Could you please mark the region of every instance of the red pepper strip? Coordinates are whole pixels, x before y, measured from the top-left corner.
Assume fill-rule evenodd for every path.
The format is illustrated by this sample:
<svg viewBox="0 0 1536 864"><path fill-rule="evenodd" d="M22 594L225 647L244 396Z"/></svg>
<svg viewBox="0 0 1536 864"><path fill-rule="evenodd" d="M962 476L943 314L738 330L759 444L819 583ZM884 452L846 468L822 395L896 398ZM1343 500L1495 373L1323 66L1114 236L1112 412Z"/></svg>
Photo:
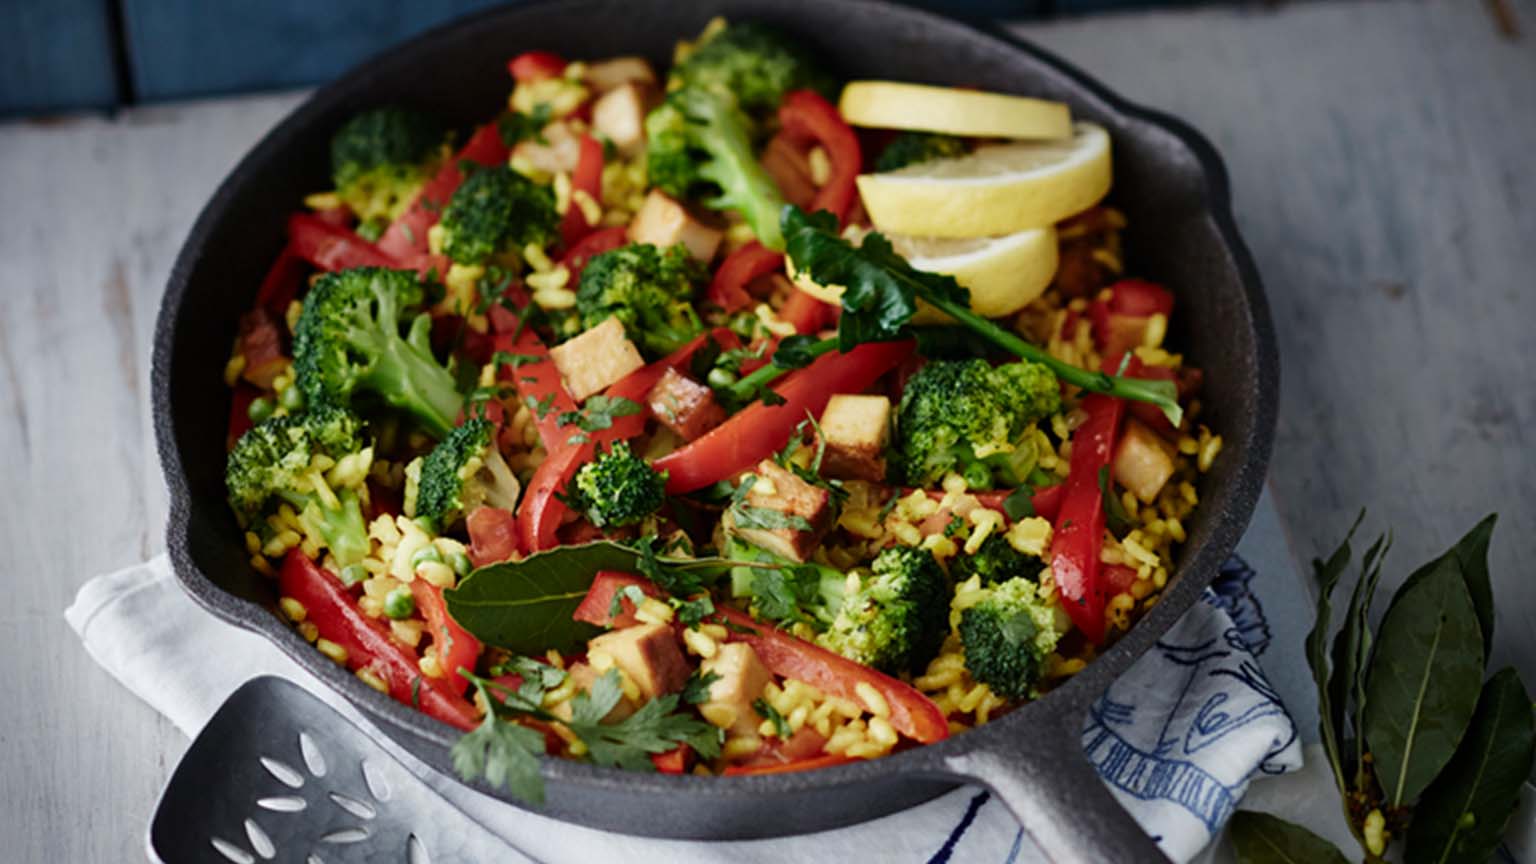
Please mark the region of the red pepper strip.
<svg viewBox="0 0 1536 864"><path fill-rule="evenodd" d="M883 696L890 710L889 721L898 732L922 743L931 743L948 737L949 731L945 716L933 702L910 685L763 623L737 610L722 607L717 613L725 619L728 632L727 641L747 643L769 671L781 677L805 681L825 693L863 704L856 687L860 683L868 684ZM602 625L610 623L609 613L614 596L627 585L636 585L649 596L664 596L658 587L646 580L625 574L605 571L596 575L586 597L578 607L575 619Z"/></svg>
<svg viewBox="0 0 1536 864"><path fill-rule="evenodd" d="M723 773L726 776L750 776L815 770L857 761L851 757L835 754L824 754L792 761L731 765L726 767Z"/></svg>
<svg viewBox="0 0 1536 864"><path fill-rule="evenodd" d="M482 647L478 639L458 625L449 614L442 596L442 589L416 577L409 585L418 610L426 620L432 641L431 650L443 672L438 681L452 692L462 693L466 681L456 673L461 668L473 672Z"/></svg>
<svg viewBox="0 0 1536 864"><path fill-rule="evenodd" d="M589 442L552 451L539 466L530 480L516 514L520 549L530 554L559 546L557 533L567 511L566 505L557 497L557 493L562 493L577 469L593 458L594 445Z"/></svg>
<svg viewBox="0 0 1536 864"><path fill-rule="evenodd" d="M478 128L461 150L438 170L437 174L425 183L416 198L386 230L378 242L379 249L401 260L412 260L428 251L427 232L438 221L441 212L464 179L459 163L467 161L486 166L492 166L506 162L510 152L494 122Z"/></svg>
<svg viewBox="0 0 1536 864"><path fill-rule="evenodd" d="M494 313L492 322L497 332L493 341L494 350L537 359L520 361L520 365L505 364L498 369L498 379L513 383L521 400L530 406L541 441L549 454L565 448L571 435L559 422L560 415L578 410L578 406L566 388L547 347L532 328L526 327L517 333L517 317L508 310Z"/></svg>
<svg viewBox="0 0 1536 864"><path fill-rule="evenodd" d="M604 155L602 143L588 133L580 138L578 159L571 177L572 197L560 228L563 245L568 249L573 248L576 243L593 231L596 226L588 223L582 209L573 198L576 191L584 192L597 202L601 202L601 182L604 165Z"/></svg>
<svg viewBox="0 0 1536 864"><path fill-rule="evenodd" d="M319 269L331 272L357 267L368 266L397 268L401 266L400 261L358 236L351 230L334 225L311 213L295 213L288 218L289 246L295 254Z"/></svg>
<svg viewBox="0 0 1536 864"><path fill-rule="evenodd" d="M1052 521L1058 513L1066 484L1057 484L1035 490L1030 500L1036 516ZM1006 514L1004 503L1014 490L989 490L970 492L984 507ZM924 490L932 500L942 501L946 493L940 490ZM910 494L913 490L909 488L903 488L903 495Z"/></svg>
<svg viewBox="0 0 1536 864"><path fill-rule="evenodd" d="M255 305L264 308L280 317L284 315L288 307L297 296L304 283L304 277L309 269L303 258L294 252L291 245L285 245L264 278L255 298Z"/></svg>
<svg viewBox="0 0 1536 864"><path fill-rule="evenodd" d="M1138 571L1124 565L1116 564L1107 564L1102 566L1101 577L1105 589L1106 597L1112 597L1130 590L1133 584L1139 577Z"/></svg>
<svg viewBox="0 0 1536 864"><path fill-rule="evenodd" d="M613 614L612 600L621 589L631 585L638 586L650 593L658 596L662 593L653 584L631 574L617 571L599 571L595 575L587 593L572 614L573 620L614 629L637 625L636 608L632 600L627 597L620 597L620 610L617 615Z"/></svg>
<svg viewBox="0 0 1536 864"><path fill-rule="evenodd" d="M845 354L834 352L822 356L807 367L788 374L773 389L785 402L775 405L755 403L696 440L654 462L653 468L670 472L666 491L675 495L700 489L748 468L780 448L807 414L817 417L833 394L862 392L911 353L914 346L911 341L866 343Z"/></svg>
<svg viewBox="0 0 1536 864"><path fill-rule="evenodd" d="M779 317L794 326L798 334L815 334L829 326L836 317L839 307L826 303L803 291L793 290L778 313Z"/></svg>
<svg viewBox="0 0 1536 864"><path fill-rule="evenodd" d="M810 726L803 726L786 739L771 737L765 739L757 751L743 759L732 767L743 768L754 768L770 766L782 766L788 763L797 762L823 755L827 738Z"/></svg>
<svg viewBox="0 0 1536 864"><path fill-rule="evenodd" d="M687 772L693 760L693 749L686 744L682 744L672 750L657 754L652 754L650 758L657 771L663 774L683 774Z"/></svg>
<svg viewBox="0 0 1536 864"><path fill-rule="evenodd" d="M297 601L306 609L306 620L313 622L320 636L338 645L347 652L347 669L367 668L386 683L390 696L400 702L417 707L422 712L467 732L478 724L477 713L471 703L439 682L421 675L416 657L392 638L386 625L364 614L339 579L294 549L285 558L279 574L280 595Z"/></svg>
<svg viewBox="0 0 1536 864"><path fill-rule="evenodd" d="M784 270L784 254L768 249L756 241L752 241L730 252L716 272L706 293L706 302L719 307L728 312L736 312L750 304L752 299L745 286L759 277Z"/></svg>
<svg viewBox="0 0 1536 864"><path fill-rule="evenodd" d="M518 552L518 536L517 523L513 513L505 509L483 506L470 512L466 518L466 525L470 540L469 554L475 567L515 558Z"/></svg>
<svg viewBox="0 0 1536 864"><path fill-rule="evenodd" d="M1174 295L1163 287L1143 280L1127 279L1110 286L1110 296L1107 300L1094 300L1089 309L1095 343L1104 356L1116 358L1142 343L1151 316L1157 314L1170 317L1174 306Z"/></svg>
<svg viewBox="0 0 1536 864"><path fill-rule="evenodd" d="M231 392L231 403L227 426L226 448L231 450L242 435L254 425L249 416L249 405L262 394L258 389L243 381L238 381Z"/></svg>
<svg viewBox="0 0 1536 864"><path fill-rule="evenodd" d="M567 65L567 60L552 52L535 50L519 54L508 62L508 69L512 77L519 83L527 83L562 75Z"/></svg>
<svg viewBox="0 0 1536 864"><path fill-rule="evenodd" d="M349 207L342 205L313 211L315 216L328 223L342 228L352 228L356 220Z"/></svg>
<svg viewBox="0 0 1536 864"><path fill-rule="evenodd" d="M1110 285L1111 295L1108 309L1115 314L1136 317L1147 317L1155 314L1172 315L1175 301L1172 292L1161 286L1144 280L1132 279L1125 279Z"/></svg>
<svg viewBox="0 0 1536 864"><path fill-rule="evenodd" d="M1088 417L1073 433L1070 469L1051 544L1053 576L1066 611L1079 630L1095 644L1102 644L1105 632L1104 610L1105 596L1099 561L1105 524L1100 475L1110 464L1118 429L1125 411L1125 401L1093 393L1082 400L1081 407Z"/></svg>
<svg viewBox="0 0 1536 864"><path fill-rule="evenodd" d="M622 225L596 231L587 235L573 245L569 246L560 262L568 271L570 275L568 284L577 286L582 271L590 260L597 255L628 244L627 228Z"/></svg>
<svg viewBox="0 0 1536 864"><path fill-rule="evenodd" d="M863 163L858 138L831 103L813 90L799 90L787 94L779 110L779 118L784 132L803 146L819 143L830 161L830 174L813 201L811 211L828 210L838 217L840 223L844 223L855 199L855 181Z"/></svg>

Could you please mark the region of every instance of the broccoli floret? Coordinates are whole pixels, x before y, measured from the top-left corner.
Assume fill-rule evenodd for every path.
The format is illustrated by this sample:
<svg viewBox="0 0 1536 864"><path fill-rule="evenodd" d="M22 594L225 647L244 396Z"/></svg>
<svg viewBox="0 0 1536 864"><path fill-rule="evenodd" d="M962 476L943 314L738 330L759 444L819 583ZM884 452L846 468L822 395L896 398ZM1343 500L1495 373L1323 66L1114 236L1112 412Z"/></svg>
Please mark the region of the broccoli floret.
<svg viewBox="0 0 1536 864"><path fill-rule="evenodd" d="M358 217L368 231L399 216L445 157L446 128L432 116L399 107L384 107L363 112L353 117L333 135L330 146L332 179L338 195Z"/></svg>
<svg viewBox="0 0 1536 864"><path fill-rule="evenodd" d="M670 94L646 119L648 175L651 183L676 198L696 198L715 210L734 210L747 222L760 242L772 249L782 250L784 243L778 215L785 204L774 181L757 159L752 145L753 125L729 93L689 86Z"/></svg>
<svg viewBox="0 0 1536 864"><path fill-rule="evenodd" d="M409 412L433 435L440 438L450 432L463 401L450 372L433 357L430 342L431 317L424 313L414 316L406 336L401 337L401 326L425 301L425 289L413 272L376 268L359 268L322 275L304 300L302 313L296 326L293 345L296 380L308 405L349 405L356 393L372 393L393 407Z"/></svg>
<svg viewBox="0 0 1536 864"><path fill-rule="evenodd" d="M848 658L891 674L920 671L937 654L948 632L949 587L945 574L929 551L918 548L895 546L880 553L872 564L872 574L862 577L857 590L847 594L830 629L818 638L819 644Z"/></svg>
<svg viewBox="0 0 1536 864"><path fill-rule="evenodd" d="M632 244L593 256L582 271L577 292L577 307L584 327L591 328L610 317L617 317L629 335L649 358L655 358L669 354L702 332L703 326L690 300L705 278L705 271L680 244L663 249L651 244Z"/></svg>
<svg viewBox="0 0 1536 864"><path fill-rule="evenodd" d="M347 409L322 405L304 414L274 417L257 424L243 434L227 458L225 477L228 500L243 524L257 523L267 508L283 501L294 507L308 532L322 538L338 563L343 566L360 562L370 549L358 492L365 481L372 451L364 446L360 420ZM324 475L340 464L342 477L332 470L333 485Z"/></svg>
<svg viewBox="0 0 1536 864"><path fill-rule="evenodd" d="M766 566L734 566L731 571L732 597L750 599L753 614L759 618L783 624L804 624L817 632L825 630L834 622L846 596L848 580L844 572L812 562L801 564L780 557L730 534L723 551L724 556L733 561L750 562Z"/></svg>
<svg viewBox="0 0 1536 864"><path fill-rule="evenodd" d="M875 165L876 172L893 171L907 166L937 159L953 158L965 155L969 151L966 142L958 137L938 133L904 132L892 139L882 152Z"/></svg>
<svg viewBox="0 0 1536 864"><path fill-rule="evenodd" d="M597 527L635 525L658 510L664 502L667 472L657 472L641 457L631 452L627 443L620 441L579 470L572 485L574 499L592 523Z"/></svg>
<svg viewBox="0 0 1536 864"><path fill-rule="evenodd" d="M560 218L556 211L554 192L504 165L475 170L454 193L442 213L443 251L457 264L481 264L494 257L515 254L531 243L540 247L546 246L554 239Z"/></svg>
<svg viewBox="0 0 1536 864"><path fill-rule="evenodd" d="M799 89L814 89L830 97L835 89L835 79L821 64L813 53L770 25L748 21L709 29L688 55L671 69L668 85L671 90L692 87L733 94L743 109L753 113L777 109L786 92Z"/></svg>
<svg viewBox="0 0 1536 864"><path fill-rule="evenodd" d="M1060 635L1055 625L1055 611L1039 596L1037 583L1031 577L1009 579L993 588L984 599L962 612L959 628L967 668L975 680L988 685L995 694L1006 699L1020 699L1031 695L1047 657L1054 651Z"/></svg>
<svg viewBox="0 0 1536 864"><path fill-rule="evenodd" d="M1001 534L993 533L986 538L974 554L957 556L950 563L950 573L955 582L962 582L979 575L983 584L991 585L1009 581L1015 578L1035 578L1041 568L1040 561L1017 551Z"/></svg>
<svg viewBox="0 0 1536 864"><path fill-rule="evenodd" d="M472 418L454 429L421 461L414 500L414 518L439 533L454 526L469 512L482 505L511 510L516 508L520 487L518 480L503 458L495 440L497 425L483 418Z"/></svg>
<svg viewBox="0 0 1536 864"><path fill-rule="evenodd" d="M1032 423L1059 410L1060 398L1056 376L1046 366L1024 360L995 367L980 359L927 362L908 382L898 410L897 427L899 442L894 467L907 485L931 486L951 470L961 474L972 489L989 489L997 481L1014 486L1025 481L1037 458L1027 433Z"/></svg>

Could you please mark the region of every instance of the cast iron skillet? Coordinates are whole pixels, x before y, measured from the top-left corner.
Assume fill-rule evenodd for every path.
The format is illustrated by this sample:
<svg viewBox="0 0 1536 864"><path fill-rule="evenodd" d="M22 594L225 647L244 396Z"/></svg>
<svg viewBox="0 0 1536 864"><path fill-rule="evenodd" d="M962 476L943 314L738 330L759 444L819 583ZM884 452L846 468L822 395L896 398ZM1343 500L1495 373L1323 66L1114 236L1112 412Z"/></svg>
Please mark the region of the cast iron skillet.
<svg viewBox="0 0 1536 864"><path fill-rule="evenodd" d="M222 474L228 394L220 379L237 321L282 243L284 218L308 191L327 187L328 136L353 111L387 102L413 103L466 126L494 115L509 89L505 60L523 49L546 48L576 58L641 52L664 66L676 39L697 33L712 14L767 20L795 33L851 77L877 77L976 87L1065 100L1077 116L1103 124L1113 135L1116 163L1113 202L1129 216L1128 255L1136 273L1173 285L1180 302L1172 338L1205 373L1204 420L1223 435L1226 447L1201 485L1201 502L1164 598L1125 637L1064 687L980 729L890 757L807 773L729 779L628 773L557 759L544 761L548 797L543 813L589 826L651 836L710 839L749 838L816 831L866 820L928 800L962 782L980 782L1005 802L1037 843L1057 861L1161 860L1156 847L1112 798L1081 753L1080 736L1089 705L1198 598L1241 535L1261 490L1277 412L1278 362L1272 327L1256 271L1230 217L1227 174L1209 143L1172 118L1128 104L1082 74L1037 48L916 10L863 0L732 0L699 5L653 0L587 0L517 6L468 17L394 48L323 88L266 136L225 180L197 220L172 270L158 323L154 359L156 438L172 500L167 542L179 581L198 602L224 619L266 635L296 661L367 712L393 740L445 772L455 730L377 693L317 652L274 615L272 588L249 568L237 525L224 501Z"/></svg>

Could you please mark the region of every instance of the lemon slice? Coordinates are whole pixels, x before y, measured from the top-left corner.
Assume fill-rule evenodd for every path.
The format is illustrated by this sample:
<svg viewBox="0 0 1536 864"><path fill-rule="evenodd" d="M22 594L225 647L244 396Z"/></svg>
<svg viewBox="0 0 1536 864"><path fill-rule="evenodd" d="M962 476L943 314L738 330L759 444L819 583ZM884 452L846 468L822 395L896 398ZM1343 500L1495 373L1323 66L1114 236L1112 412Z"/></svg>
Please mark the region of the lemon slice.
<svg viewBox="0 0 1536 864"><path fill-rule="evenodd" d="M839 111L848 124L857 126L937 132L960 136L1024 139L1064 139L1072 134L1070 111L1067 104L1004 94L888 81L854 81L845 86L840 98Z"/></svg>
<svg viewBox="0 0 1536 864"><path fill-rule="evenodd" d="M865 208L875 227L883 231L916 236L949 237L982 237L1004 235L1051 225L1092 206L1109 191L1112 173L1109 134L1096 124L1078 123L1070 140L1059 142L1023 142L982 146L967 156L918 163L896 171L858 176L857 183Z"/></svg>
<svg viewBox="0 0 1536 864"><path fill-rule="evenodd" d="M1015 312L1039 296L1052 282L1058 263L1058 244L1055 228L1045 227L999 237L962 239L923 238L889 235L891 244L915 269L952 276L971 293L971 310L986 317L1000 317ZM837 304L844 289L839 285L821 285L791 270L791 277L798 288L825 302ZM921 302L914 323L946 323L950 317Z"/></svg>

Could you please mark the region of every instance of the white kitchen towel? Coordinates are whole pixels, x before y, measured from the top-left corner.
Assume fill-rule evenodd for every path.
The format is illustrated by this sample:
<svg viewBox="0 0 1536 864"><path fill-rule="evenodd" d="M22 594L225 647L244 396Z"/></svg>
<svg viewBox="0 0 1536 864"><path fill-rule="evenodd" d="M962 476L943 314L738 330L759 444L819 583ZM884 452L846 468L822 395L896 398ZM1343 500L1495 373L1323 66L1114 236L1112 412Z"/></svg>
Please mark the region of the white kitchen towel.
<svg viewBox="0 0 1536 864"><path fill-rule="evenodd" d="M581 828L520 810L456 784L392 745L362 715L259 636L227 624L198 607L179 587L162 555L146 563L95 578L83 586L65 616L95 661L190 736L197 733L226 697L244 682L259 675L279 675L306 687L367 732L448 799L531 858L551 864L608 860L768 862L857 859L896 862L1006 862L1042 860L1006 810L983 790L968 786L895 816L819 834L760 841L705 843L648 839ZM1226 570L1222 581L1116 683L1093 710L1082 739L1086 753L1120 801L1176 862L1193 859L1221 829L1253 777L1296 770L1302 764L1297 729L1255 659L1257 622L1244 605L1252 570L1239 566Z"/></svg>

